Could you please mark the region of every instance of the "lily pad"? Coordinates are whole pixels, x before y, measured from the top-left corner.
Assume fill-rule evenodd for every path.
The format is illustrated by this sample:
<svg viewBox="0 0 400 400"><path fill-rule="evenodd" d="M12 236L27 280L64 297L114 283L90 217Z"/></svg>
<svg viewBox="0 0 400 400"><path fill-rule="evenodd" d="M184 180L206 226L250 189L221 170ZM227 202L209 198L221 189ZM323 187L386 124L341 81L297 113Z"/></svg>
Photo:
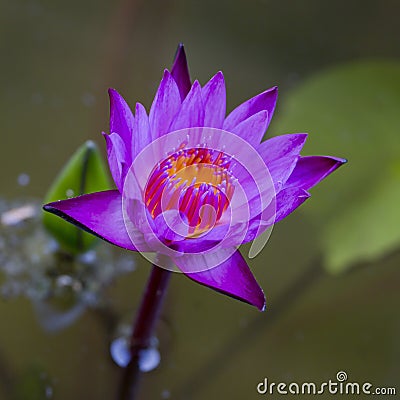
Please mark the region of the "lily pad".
<svg viewBox="0 0 400 400"><path fill-rule="evenodd" d="M343 65L324 72L307 80L284 99L280 114L274 126L274 133L309 132L309 137L302 154L314 154L331 155L348 158L349 163L312 190L313 197L302 208L310 217L320 233L320 245L323 251L326 268L335 274L361 262L372 262L400 246L400 230L398 226L400 219L400 124L399 116L400 102L400 63L392 61L368 61Z"/></svg>
<svg viewBox="0 0 400 400"><path fill-rule="evenodd" d="M110 188L110 183L107 171L104 164L103 159L97 146L91 141L87 141L75 152L56 178L45 198L45 203L47 203L97 191L106 190ZM51 233L64 249L74 254L84 252L97 240L96 237L85 232L71 224L49 213L43 213L43 223L47 230Z"/></svg>

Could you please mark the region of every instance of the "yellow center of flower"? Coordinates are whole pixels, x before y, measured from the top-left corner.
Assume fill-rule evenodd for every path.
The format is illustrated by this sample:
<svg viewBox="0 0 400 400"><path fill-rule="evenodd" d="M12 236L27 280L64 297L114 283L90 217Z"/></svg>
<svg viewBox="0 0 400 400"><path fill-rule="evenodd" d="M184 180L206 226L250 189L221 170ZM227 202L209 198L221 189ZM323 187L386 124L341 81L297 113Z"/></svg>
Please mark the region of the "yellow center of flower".
<svg viewBox="0 0 400 400"><path fill-rule="evenodd" d="M188 149L181 149L164 160L154 168L147 183L145 191L145 204L154 219L162 212L173 209L179 210L187 220L189 227L188 237L196 237L212 228L220 219L222 215L229 205L234 192L234 179L229 170L231 159L225 153L206 148L192 148Z"/></svg>

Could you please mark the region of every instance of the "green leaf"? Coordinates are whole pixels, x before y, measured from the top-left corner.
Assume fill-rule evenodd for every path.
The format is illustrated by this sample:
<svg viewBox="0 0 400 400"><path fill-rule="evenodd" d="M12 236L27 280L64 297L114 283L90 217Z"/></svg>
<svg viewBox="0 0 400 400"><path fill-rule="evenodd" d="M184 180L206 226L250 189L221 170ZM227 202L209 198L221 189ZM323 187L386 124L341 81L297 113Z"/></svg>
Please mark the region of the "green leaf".
<svg viewBox="0 0 400 400"><path fill-rule="evenodd" d="M75 152L56 178L45 198L45 203L56 201L88 193L110 189L110 183L106 169L101 155L95 143L91 141L87 141ZM53 235L63 248L69 252L76 254L87 250L97 239L92 235L85 232L71 224L52 214L48 213L43 213L43 223L47 230Z"/></svg>
<svg viewBox="0 0 400 400"><path fill-rule="evenodd" d="M385 254L396 249L400 243L400 230L395 222L400 220L400 152L399 127L400 91L400 63L387 61L370 61L347 64L322 73L305 82L287 97L278 120L274 127L276 134L295 132L309 132L309 137L302 154L326 154L347 158L350 162L312 190L312 198L302 208L310 217L318 230L325 259L325 266L332 272L340 272L357 263L377 260Z"/></svg>

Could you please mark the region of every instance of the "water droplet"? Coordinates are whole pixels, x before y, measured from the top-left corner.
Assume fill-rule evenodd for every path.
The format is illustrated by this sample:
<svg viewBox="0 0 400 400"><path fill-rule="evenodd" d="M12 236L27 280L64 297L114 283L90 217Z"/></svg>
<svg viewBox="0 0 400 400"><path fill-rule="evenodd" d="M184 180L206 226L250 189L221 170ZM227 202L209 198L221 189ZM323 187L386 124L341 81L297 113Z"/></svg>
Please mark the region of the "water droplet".
<svg viewBox="0 0 400 400"><path fill-rule="evenodd" d="M155 348L150 348L142 350L139 353L139 369L143 372L148 372L156 368L160 363L161 358L160 355L159 351Z"/></svg>
<svg viewBox="0 0 400 400"><path fill-rule="evenodd" d="M128 340L124 337L119 337L112 342L110 347L110 351L112 358L117 365L121 367L125 367L129 364L131 357L129 349L129 344ZM156 368L159 364L161 359L160 354L156 347L150 347L150 348L139 351L139 359L138 364L140 372L147 372L151 371Z"/></svg>
<svg viewBox="0 0 400 400"><path fill-rule="evenodd" d="M125 367L128 365L131 358L130 353L128 347L128 342L126 338L122 337L116 339L111 343L110 350L111 356L113 360L117 365L121 367Z"/></svg>
<svg viewBox="0 0 400 400"><path fill-rule="evenodd" d="M68 275L61 275L57 277L56 282L56 286L60 288L71 288L73 291L77 292L81 290L82 288L82 283L78 280Z"/></svg>
<svg viewBox="0 0 400 400"><path fill-rule="evenodd" d="M36 105L42 104L44 99L43 100L43 96L40 92L36 92L32 94L31 99L32 103Z"/></svg>
<svg viewBox="0 0 400 400"><path fill-rule="evenodd" d="M165 390L162 391L161 395L162 399L168 399L172 396L171 395L170 391L165 389Z"/></svg>
<svg viewBox="0 0 400 400"><path fill-rule="evenodd" d="M96 100L94 95L90 93L87 92L83 94L81 98L82 102L86 107L90 107L94 105Z"/></svg>
<svg viewBox="0 0 400 400"><path fill-rule="evenodd" d="M51 100L51 104L52 108L59 108L63 106L64 102L65 101L61 98L57 96L54 96Z"/></svg>
<svg viewBox="0 0 400 400"><path fill-rule="evenodd" d="M97 258L97 255L95 250L90 250L80 255L79 256L79 261L83 263L83 264L87 264L90 265L95 263Z"/></svg>
<svg viewBox="0 0 400 400"><path fill-rule="evenodd" d="M135 270L136 268L135 264L132 258L132 257L121 256L117 261L115 264L115 270L122 273L131 272Z"/></svg>
<svg viewBox="0 0 400 400"><path fill-rule="evenodd" d="M27 186L30 182L30 177L29 175L25 173L22 173L18 175L17 181L20 186Z"/></svg>
<svg viewBox="0 0 400 400"><path fill-rule="evenodd" d="M57 278L57 285L60 286L71 286L73 282L73 280L71 276L67 275L62 275Z"/></svg>
<svg viewBox="0 0 400 400"><path fill-rule="evenodd" d="M74 196L74 190L72 189L67 189L66 191L66 195L69 199L70 198Z"/></svg>
<svg viewBox="0 0 400 400"><path fill-rule="evenodd" d="M45 395L47 399L49 399L53 397L53 388L50 386L46 386L45 391Z"/></svg>

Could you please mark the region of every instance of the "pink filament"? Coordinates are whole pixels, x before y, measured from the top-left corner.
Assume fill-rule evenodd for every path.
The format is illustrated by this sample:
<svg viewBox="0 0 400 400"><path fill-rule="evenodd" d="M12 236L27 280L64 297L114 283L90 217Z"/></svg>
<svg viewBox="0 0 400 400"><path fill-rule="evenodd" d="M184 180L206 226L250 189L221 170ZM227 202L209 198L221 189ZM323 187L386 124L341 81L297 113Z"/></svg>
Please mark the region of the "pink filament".
<svg viewBox="0 0 400 400"><path fill-rule="evenodd" d="M188 149L181 149L164 160L154 168L147 183L145 191L145 204L154 219L161 213L168 210L175 209L186 216L189 226L189 236L195 236L213 227L219 220L229 205L234 192L234 188L232 176L229 170L231 159L223 152L205 148L192 148Z"/></svg>

